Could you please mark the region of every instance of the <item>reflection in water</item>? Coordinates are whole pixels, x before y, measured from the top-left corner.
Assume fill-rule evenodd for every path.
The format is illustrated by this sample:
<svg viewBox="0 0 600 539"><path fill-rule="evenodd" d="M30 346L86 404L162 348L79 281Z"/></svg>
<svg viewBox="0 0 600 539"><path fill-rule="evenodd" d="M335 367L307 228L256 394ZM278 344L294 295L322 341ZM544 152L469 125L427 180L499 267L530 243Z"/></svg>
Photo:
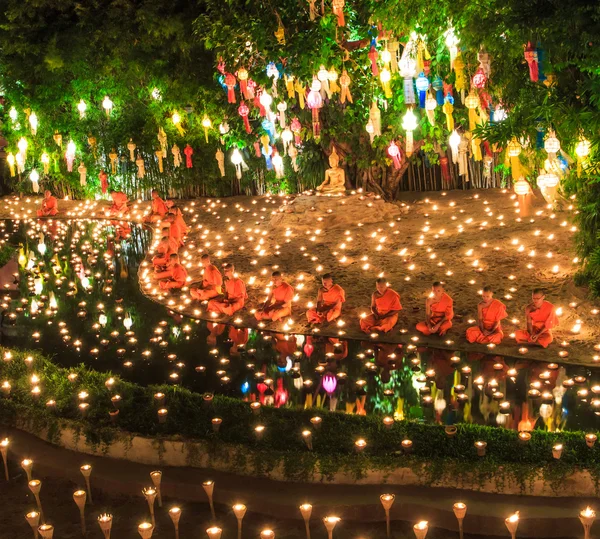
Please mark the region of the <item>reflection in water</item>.
<svg viewBox="0 0 600 539"><path fill-rule="evenodd" d="M22 244L20 255L20 291L5 295L2 338L5 345L37 348L54 357L56 362L68 368L82 362L99 371L110 371L139 384L175 383L199 392L214 392L273 406L315 407L357 414L371 414L446 424L470 422L522 430L535 428L560 429L594 429L600 409L600 377L596 369L469 353L458 353L415 346L355 341L324 337L273 333L187 319L152 302L140 292L136 271L150 240L149 232L137 226L88 221L15 223L9 221L0 223L9 242Z"/></svg>

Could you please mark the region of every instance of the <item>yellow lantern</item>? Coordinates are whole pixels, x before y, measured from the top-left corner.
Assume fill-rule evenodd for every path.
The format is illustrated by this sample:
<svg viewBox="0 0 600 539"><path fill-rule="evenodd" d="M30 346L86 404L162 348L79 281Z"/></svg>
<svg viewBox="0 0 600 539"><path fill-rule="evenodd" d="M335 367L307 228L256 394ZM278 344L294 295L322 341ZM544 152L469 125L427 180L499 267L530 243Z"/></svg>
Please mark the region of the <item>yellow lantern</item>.
<svg viewBox="0 0 600 539"><path fill-rule="evenodd" d="M49 153L43 152L41 156L41 161L43 165L44 174L48 174L49 172L49 168L50 158L48 154Z"/></svg>
<svg viewBox="0 0 600 539"><path fill-rule="evenodd" d="M7 156L7 162L9 166L11 178L15 176L15 162L16 164L15 156L11 153L10 152Z"/></svg>
<svg viewBox="0 0 600 539"><path fill-rule="evenodd" d="M513 185L514 191L518 196L525 196L530 193L530 188L529 184L526 180L522 179L518 179Z"/></svg>
<svg viewBox="0 0 600 539"><path fill-rule="evenodd" d="M403 118L402 126L406 131L406 145L405 149L407 157L411 156L413 152L413 131L417 128L418 124L417 119L412 109L408 109L406 113Z"/></svg>
<svg viewBox="0 0 600 539"><path fill-rule="evenodd" d="M507 147L507 154L510 159L512 176L515 181L520 179L522 177L519 156L522 150L521 145L514 137L509 143Z"/></svg>
<svg viewBox="0 0 600 539"><path fill-rule="evenodd" d="M582 137L576 146L575 151L577 158L577 170L578 176L580 176L583 162L585 161L590 152L590 145L589 141Z"/></svg>
<svg viewBox="0 0 600 539"><path fill-rule="evenodd" d="M472 131L475 129L478 117L477 116L476 109L480 106L480 102L479 97L472 89L468 95L465 100L465 105L468 110L469 120L469 130Z"/></svg>
<svg viewBox="0 0 600 539"><path fill-rule="evenodd" d="M177 111L175 111L172 115L171 120L181 136L182 136L186 133L185 132L181 124L181 117Z"/></svg>
<svg viewBox="0 0 600 539"><path fill-rule="evenodd" d="M391 87L390 86L391 74L388 68L384 67L380 73L380 78L385 97L389 99L392 97Z"/></svg>
<svg viewBox="0 0 600 539"><path fill-rule="evenodd" d="M555 159L556 155L560 149L560 141L556 138L555 134L552 130L544 143L544 149L548 152L548 156L551 161Z"/></svg>
<svg viewBox="0 0 600 539"><path fill-rule="evenodd" d="M430 92L426 99L425 104L426 113L430 124L433 126L435 125L435 110L437 106L437 102L435 98Z"/></svg>
<svg viewBox="0 0 600 539"><path fill-rule="evenodd" d="M87 107L87 106L84 100L82 99L81 99L77 106L78 111L79 113L80 119L84 119Z"/></svg>
<svg viewBox="0 0 600 539"><path fill-rule="evenodd" d="M205 139L208 144L208 129L212 128L212 123L209 117L205 114L205 115L202 121L202 126L204 127L205 135Z"/></svg>

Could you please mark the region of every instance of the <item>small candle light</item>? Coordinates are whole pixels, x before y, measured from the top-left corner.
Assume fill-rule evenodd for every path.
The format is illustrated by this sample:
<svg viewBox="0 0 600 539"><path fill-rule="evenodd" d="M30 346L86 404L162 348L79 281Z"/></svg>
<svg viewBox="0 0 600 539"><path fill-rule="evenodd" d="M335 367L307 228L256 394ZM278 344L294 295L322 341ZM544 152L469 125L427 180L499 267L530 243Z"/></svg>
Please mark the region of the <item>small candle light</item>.
<svg viewBox="0 0 600 539"><path fill-rule="evenodd" d="M367 443L363 438L359 439L354 442L355 450L358 452L360 452L364 450L367 445Z"/></svg>
<svg viewBox="0 0 600 539"><path fill-rule="evenodd" d="M485 456L486 452L487 443L484 441L476 441L474 445L476 449L477 453L477 455L481 457Z"/></svg>
<svg viewBox="0 0 600 539"><path fill-rule="evenodd" d="M588 506L583 510L579 513L579 517L584 529L584 539L590 539L590 535L591 527L596 517L596 512Z"/></svg>
<svg viewBox="0 0 600 539"><path fill-rule="evenodd" d="M593 433L589 433L585 435L586 444L589 448L593 447L597 440L597 435Z"/></svg>
<svg viewBox="0 0 600 539"><path fill-rule="evenodd" d="M428 531L428 522L426 521L420 521L413 526L413 529L416 539L425 539L426 536Z"/></svg>
<svg viewBox="0 0 600 539"><path fill-rule="evenodd" d="M505 524L510 534L512 539L515 539L519 521L519 513L518 511L505 519Z"/></svg>

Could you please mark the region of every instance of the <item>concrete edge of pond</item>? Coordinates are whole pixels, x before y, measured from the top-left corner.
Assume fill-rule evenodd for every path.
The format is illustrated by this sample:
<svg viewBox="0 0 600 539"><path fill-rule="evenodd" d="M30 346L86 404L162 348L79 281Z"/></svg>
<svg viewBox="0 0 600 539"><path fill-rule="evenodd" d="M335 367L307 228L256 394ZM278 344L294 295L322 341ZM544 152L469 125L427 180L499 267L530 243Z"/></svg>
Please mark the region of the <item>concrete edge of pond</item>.
<svg viewBox="0 0 600 539"><path fill-rule="evenodd" d="M464 477L451 484L443 480L426 485L415 471L407 467L398 467L393 472L371 471L364 478L356 479L350 473L337 472L331 480L317 475L302 482L292 483L286 480L282 462L269 472L255 470L251 459L244 459L243 468L236 456L240 449L247 458L253 449L225 443L221 444L218 459L210 455L205 442L175 438L154 438L141 436L122 431L120 437L109 445L93 445L70 426L68 420L63 420L58 438L51 441L58 447L82 454L103 457L125 462L162 467L211 470L221 473L230 473L246 480L262 478L283 484L327 485L348 486L386 485L392 487L424 487L434 490L446 488L483 494L483 493L525 497L558 498L557 487L539 478L526 484L525 489L503 473L501 466L494 476L488 478L483 484L478 476L471 481ZM578 470L560 484L560 497L585 498L596 493L596 484L592 475L586 470ZM32 428L28 421L16 419L18 428L45 441L49 440L47 431Z"/></svg>
<svg viewBox="0 0 600 539"><path fill-rule="evenodd" d="M571 537L581 531L577 515L581 509L597 500L588 492L588 498L524 496L478 492L445 487L435 488L410 485L393 485L374 480L368 484L289 483L262 477L249 477L212 469L184 466L172 466L167 462L160 463L151 439L135 441L129 453L129 460L115 458L115 452L94 452L81 441L77 444L70 443L68 448L48 443L39 436L12 427L2 433L11 439L9 458L18 461L24 458L34 459L34 477L58 477L82 484L79 466L90 463L93 469L91 480L92 488L115 494L139 496L142 488L150 485L150 472L159 468L163 473L161 489L167 509L172 503L189 502L208 502L200 483L209 479L215 481L214 502L226 509L237 503L246 503L250 512L280 519L300 519L298 506L303 503L313 503L313 526L320 526L319 519L329 514L340 516L344 521L381 522L385 517L378 497L384 493L393 493L397 497L391 511L391 520L414 522L425 519L433 527L456 531L457 523L452 510L453 502L460 501L467 503L468 510L464 525L465 532L495 536L507 536L504 519L516 510L520 511L519 537ZM183 457L182 448L174 445L171 450L179 452ZM147 452L148 462L141 462L143 453ZM74 431L69 431L66 437L73 436Z"/></svg>

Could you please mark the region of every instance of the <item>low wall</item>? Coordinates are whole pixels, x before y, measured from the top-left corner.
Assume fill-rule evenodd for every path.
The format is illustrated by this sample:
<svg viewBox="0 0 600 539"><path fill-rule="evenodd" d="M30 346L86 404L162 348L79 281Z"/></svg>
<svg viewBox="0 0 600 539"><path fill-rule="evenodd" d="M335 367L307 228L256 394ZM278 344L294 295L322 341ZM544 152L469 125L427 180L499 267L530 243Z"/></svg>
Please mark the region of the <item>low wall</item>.
<svg viewBox="0 0 600 539"><path fill-rule="evenodd" d="M287 481L281 464L267 471L255 467L252 448L224 444L220 445L218 457L211 455L205 442L170 439L157 439L133 435L122 431L120 438L109 445L93 446L65 421L58 436L49 437L47 430L34 429L28 421L18 419L16 427L63 448L85 454L108 457L147 465L160 466L204 468L244 476L258 476L277 481ZM561 481L559 489L540 478L529 481L524 485L514 480L499 467L496 473L484 480L476 474L471 478L462 475L454 481L444 480L428 482L414 469L401 466L390 471L369 471L364 477L357 479L349 473L336 473L326 478L317 473L306 479L306 483L326 483L342 485L372 485L383 484L401 486L424 486L463 489L494 494L552 497L589 497L596 492L597 486L591 474L585 470L576 471Z"/></svg>

